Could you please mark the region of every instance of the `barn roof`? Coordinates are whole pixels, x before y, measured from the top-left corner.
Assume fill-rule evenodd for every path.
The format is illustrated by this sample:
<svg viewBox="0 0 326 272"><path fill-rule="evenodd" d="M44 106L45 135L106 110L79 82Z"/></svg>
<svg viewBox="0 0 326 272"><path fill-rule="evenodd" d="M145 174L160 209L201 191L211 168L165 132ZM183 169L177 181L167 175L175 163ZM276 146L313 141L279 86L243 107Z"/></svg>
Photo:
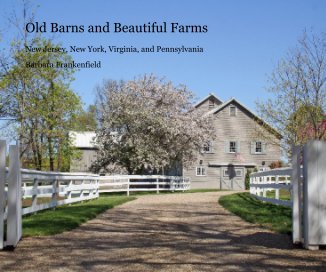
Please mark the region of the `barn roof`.
<svg viewBox="0 0 326 272"><path fill-rule="evenodd" d="M95 131L85 131L83 132L71 131L70 130L69 135L72 140L72 145L77 148L96 148L96 144L95 141L96 135Z"/></svg>

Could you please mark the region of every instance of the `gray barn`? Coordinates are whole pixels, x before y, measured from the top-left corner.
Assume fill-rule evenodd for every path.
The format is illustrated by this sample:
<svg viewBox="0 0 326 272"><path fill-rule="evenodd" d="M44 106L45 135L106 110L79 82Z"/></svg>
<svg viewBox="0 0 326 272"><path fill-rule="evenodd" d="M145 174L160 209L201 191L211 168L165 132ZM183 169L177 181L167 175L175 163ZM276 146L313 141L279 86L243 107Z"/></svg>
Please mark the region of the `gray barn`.
<svg viewBox="0 0 326 272"><path fill-rule="evenodd" d="M265 123L244 106L235 99L231 99L223 103L215 95L211 94L196 105L197 110L203 111L203 115L207 115L211 116L216 135L215 140L208 142L198 154L198 158L196 164L192 167L188 169L183 169L183 175L191 178L191 188L205 188L228 189L238 190L245 188L245 175L248 170L268 166L271 162L280 160L281 154L279 143L281 137L279 133L273 129L269 127L268 131L261 125ZM257 138L257 129L264 130L270 141Z"/></svg>
<svg viewBox="0 0 326 272"><path fill-rule="evenodd" d="M68 134L70 134L70 138L72 139L72 144L76 149L80 151L80 157L79 159L75 159L71 161L70 170L72 172L89 172L89 168L96 157L97 148L95 144L95 139L96 135L95 132L91 131L83 132L78 132L72 131Z"/></svg>

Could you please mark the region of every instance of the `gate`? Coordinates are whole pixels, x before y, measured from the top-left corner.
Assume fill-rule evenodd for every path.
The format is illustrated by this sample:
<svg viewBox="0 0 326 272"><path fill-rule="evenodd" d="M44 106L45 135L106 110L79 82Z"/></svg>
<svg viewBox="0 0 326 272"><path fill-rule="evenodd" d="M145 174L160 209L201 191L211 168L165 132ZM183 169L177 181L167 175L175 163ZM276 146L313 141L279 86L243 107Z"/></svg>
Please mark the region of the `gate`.
<svg viewBox="0 0 326 272"><path fill-rule="evenodd" d="M9 170L6 169L6 141L0 139L0 250L4 247L15 247L21 238L22 232L22 204L21 200L22 198L20 165L19 146L18 144L9 146Z"/></svg>
<svg viewBox="0 0 326 272"><path fill-rule="evenodd" d="M302 243L306 249L318 249L320 245L326 245L326 150L326 141L310 141L303 147L294 147L292 154L292 169L288 168L274 169L269 171L254 173L250 175L250 194L263 201L269 202L280 205L284 205L292 207L293 243ZM280 190L290 190L291 194L291 201L280 199ZM275 191L275 198L269 198L266 193L269 191Z"/></svg>
<svg viewBox="0 0 326 272"><path fill-rule="evenodd" d="M292 172L293 208L293 243L302 242L306 248L311 249L318 249L320 245L326 245L326 161L326 141L310 141L304 146L303 150L299 147L294 147L292 160L293 168ZM303 162L303 170L301 174L301 162Z"/></svg>

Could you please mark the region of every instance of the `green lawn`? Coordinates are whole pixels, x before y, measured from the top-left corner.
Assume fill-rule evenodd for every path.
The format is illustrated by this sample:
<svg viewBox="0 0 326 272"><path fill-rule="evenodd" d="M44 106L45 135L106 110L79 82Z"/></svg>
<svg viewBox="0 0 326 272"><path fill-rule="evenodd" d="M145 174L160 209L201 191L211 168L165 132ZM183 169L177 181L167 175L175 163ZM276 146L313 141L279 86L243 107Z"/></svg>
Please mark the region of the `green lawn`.
<svg viewBox="0 0 326 272"><path fill-rule="evenodd" d="M292 212L291 208L265 203L256 199L251 197L249 193L237 193L220 197L219 202L223 207L235 214L239 216L247 222L254 223L280 233L288 233L288 234L292 232Z"/></svg>
<svg viewBox="0 0 326 272"><path fill-rule="evenodd" d="M280 189L279 194L280 201L281 200L290 200L291 198L291 196L289 191L285 189ZM269 198L275 198L275 190L271 191L270 191L266 193L266 196Z"/></svg>
<svg viewBox="0 0 326 272"><path fill-rule="evenodd" d="M77 227L81 224L95 217L99 214L109 209L121 204L135 199L134 197L118 196L102 196L97 199L81 203L63 206L59 207L54 210L45 210L33 215L28 215L23 217L23 236L41 236L57 234L66 231L71 230Z"/></svg>

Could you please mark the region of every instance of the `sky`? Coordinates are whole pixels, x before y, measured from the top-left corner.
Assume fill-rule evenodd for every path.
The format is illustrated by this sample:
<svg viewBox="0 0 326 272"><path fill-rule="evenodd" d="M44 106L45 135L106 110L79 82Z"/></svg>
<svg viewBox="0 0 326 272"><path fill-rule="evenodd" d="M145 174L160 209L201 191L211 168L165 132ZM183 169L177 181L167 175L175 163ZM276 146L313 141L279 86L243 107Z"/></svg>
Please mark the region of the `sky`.
<svg viewBox="0 0 326 272"><path fill-rule="evenodd" d="M305 29L317 33L326 32L326 1L308 0L272 0L223 1L215 0L167 0L163 1L143 0L126 0L122 1L104 0L71 0L41 1L35 0L31 2L36 11L35 21L49 23L54 22L64 25L103 25L107 22L120 22L127 25L138 25L150 22L166 23L177 22L184 25L207 25L208 31L204 33L88 33L63 33L53 35L56 41L67 47L74 45L79 47L94 46L121 46L148 47L159 45L169 47L195 47L199 46L204 49L204 53L127 53L123 54L113 53L71 53L75 61L101 60L102 69L82 69L76 72L71 88L79 94L86 106L95 102L95 86L102 84L104 79L127 80L146 74L154 74L172 81L175 85L184 84L200 99L212 92L224 101L234 97L255 112L255 102L258 98L263 99L267 96L266 90L270 85L268 78L279 61L290 49L295 47L298 39ZM12 38L12 30L8 30L6 17L14 10L19 16L21 9L20 0L0 0L0 13L1 47L6 48Z"/></svg>

